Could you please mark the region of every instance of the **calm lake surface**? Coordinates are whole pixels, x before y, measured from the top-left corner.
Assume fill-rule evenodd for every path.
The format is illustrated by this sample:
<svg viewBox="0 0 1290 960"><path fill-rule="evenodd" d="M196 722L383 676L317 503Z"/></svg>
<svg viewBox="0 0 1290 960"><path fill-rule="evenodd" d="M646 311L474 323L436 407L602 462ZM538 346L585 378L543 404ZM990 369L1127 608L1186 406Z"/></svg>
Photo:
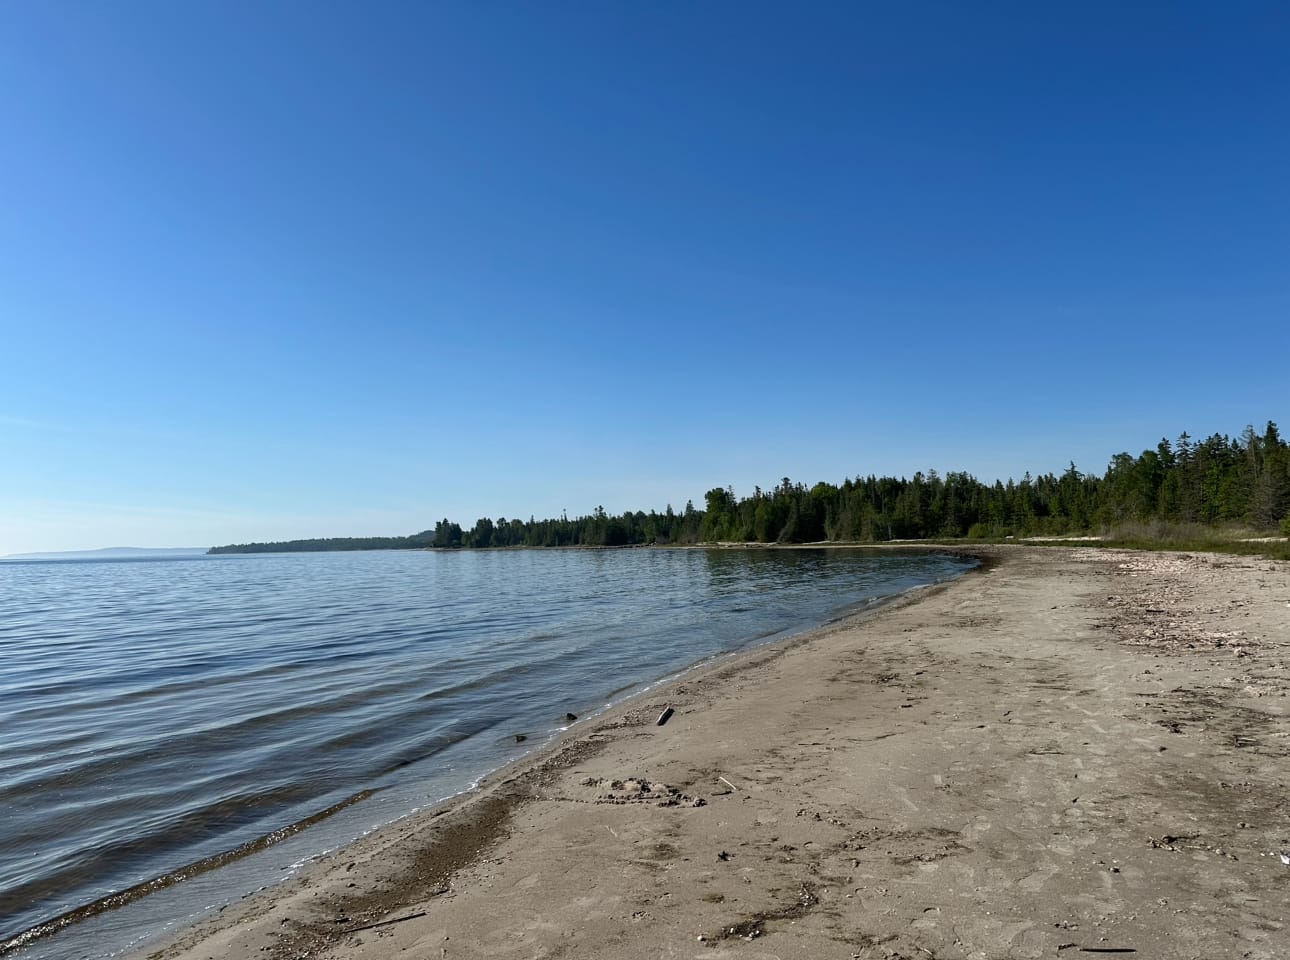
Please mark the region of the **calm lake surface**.
<svg viewBox="0 0 1290 960"><path fill-rule="evenodd" d="M0 944L58 915L265 836L370 790L377 793L258 855L71 926L20 951L23 957L107 956L281 876L305 860L411 811L469 788L481 776L558 734L567 711L584 716L693 664L811 626L876 600L964 573L973 561L940 555L831 550L776 551L635 549L603 551L410 551L0 563Z"/></svg>

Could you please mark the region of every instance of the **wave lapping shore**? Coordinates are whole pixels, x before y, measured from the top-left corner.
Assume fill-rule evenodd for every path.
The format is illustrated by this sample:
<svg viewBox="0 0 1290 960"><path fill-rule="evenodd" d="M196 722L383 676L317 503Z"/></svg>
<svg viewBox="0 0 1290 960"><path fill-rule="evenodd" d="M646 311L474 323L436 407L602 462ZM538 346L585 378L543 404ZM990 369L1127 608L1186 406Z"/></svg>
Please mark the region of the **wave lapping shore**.
<svg viewBox="0 0 1290 960"><path fill-rule="evenodd" d="M468 798L397 823L318 863L296 880L244 901L149 954L156 958L319 958L722 957L916 958L1043 957L1085 953L1273 960L1290 944L1290 870L1277 853L1290 845L1284 784L1290 780L1290 571L1284 563L1246 558L1027 547L981 550L989 562L981 571L850 620L652 690L588 724L536 758L505 770Z"/></svg>

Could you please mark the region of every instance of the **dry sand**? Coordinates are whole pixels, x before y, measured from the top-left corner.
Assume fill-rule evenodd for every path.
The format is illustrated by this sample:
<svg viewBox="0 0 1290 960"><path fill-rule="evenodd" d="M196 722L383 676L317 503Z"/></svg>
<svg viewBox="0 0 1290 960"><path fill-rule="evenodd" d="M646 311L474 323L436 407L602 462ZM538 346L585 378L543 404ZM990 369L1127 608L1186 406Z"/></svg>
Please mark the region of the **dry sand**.
<svg viewBox="0 0 1290 960"><path fill-rule="evenodd" d="M985 549L988 568L858 619L690 676L576 728L551 751L494 777L481 791L440 811L402 821L317 864L302 878L240 903L151 955L169 958L847 958L1020 958L1117 954L1148 958L1290 958L1290 870L1276 852L1290 846L1290 565L1260 559L1016 546ZM676 711L664 727L655 722L667 704Z"/></svg>

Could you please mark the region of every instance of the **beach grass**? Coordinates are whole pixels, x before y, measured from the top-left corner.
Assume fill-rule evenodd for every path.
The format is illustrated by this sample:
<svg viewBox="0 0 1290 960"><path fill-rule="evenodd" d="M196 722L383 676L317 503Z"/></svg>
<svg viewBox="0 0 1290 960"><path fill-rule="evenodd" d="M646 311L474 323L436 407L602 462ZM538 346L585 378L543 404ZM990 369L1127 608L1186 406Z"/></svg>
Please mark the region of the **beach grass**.
<svg viewBox="0 0 1290 960"><path fill-rule="evenodd" d="M1231 554L1242 556L1261 556L1279 560L1290 560L1290 540L1274 532L1241 526L1214 527L1209 525L1152 521L1141 523L1127 523L1090 533L1036 537L956 541L968 543L1007 543L1024 542L1029 545Z"/></svg>

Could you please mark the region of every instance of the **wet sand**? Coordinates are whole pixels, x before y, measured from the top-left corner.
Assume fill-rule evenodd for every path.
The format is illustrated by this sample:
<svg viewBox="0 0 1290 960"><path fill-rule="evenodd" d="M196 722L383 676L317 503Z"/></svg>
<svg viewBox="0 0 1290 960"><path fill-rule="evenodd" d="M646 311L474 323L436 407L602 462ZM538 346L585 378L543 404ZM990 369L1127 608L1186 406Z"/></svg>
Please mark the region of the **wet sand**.
<svg viewBox="0 0 1290 960"><path fill-rule="evenodd" d="M146 955L159 958L654 958L658 957L981 958L1119 955L1269 960L1290 955L1290 870L1276 853L1290 842L1290 564L1250 558L1016 546L983 549L984 569L860 617L693 674L575 727L554 748L498 774L470 797L397 823L314 865L298 879L238 903Z"/></svg>

